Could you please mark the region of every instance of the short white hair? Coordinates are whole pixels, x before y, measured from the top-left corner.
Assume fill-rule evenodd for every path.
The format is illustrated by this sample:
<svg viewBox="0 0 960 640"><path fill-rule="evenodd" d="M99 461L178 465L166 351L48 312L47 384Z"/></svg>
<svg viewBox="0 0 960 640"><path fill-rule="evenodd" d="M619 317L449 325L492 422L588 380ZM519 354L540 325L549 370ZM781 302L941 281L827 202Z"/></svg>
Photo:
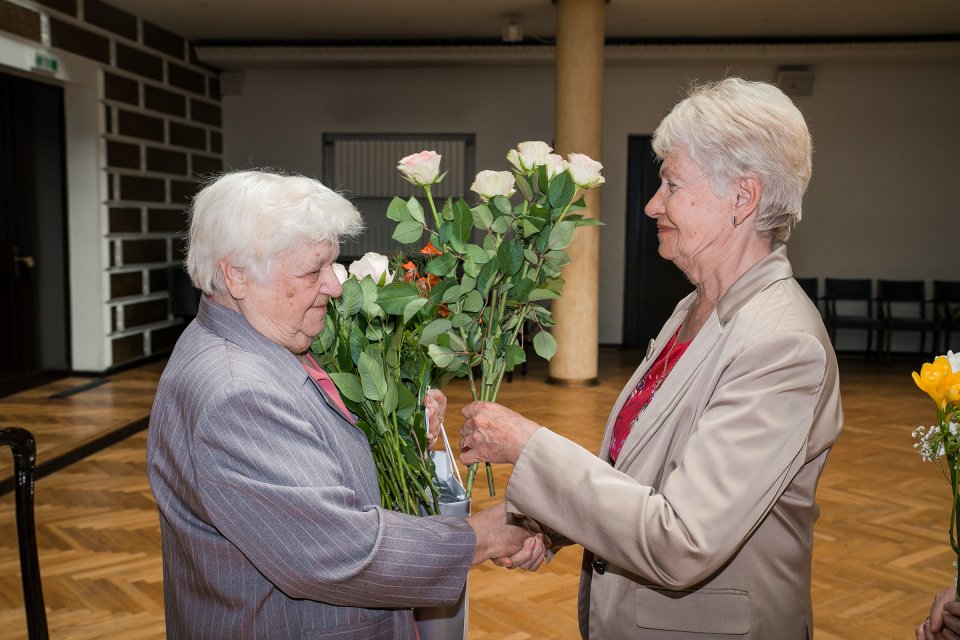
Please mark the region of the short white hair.
<svg viewBox="0 0 960 640"><path fill-rule="evenodd" d="M249 170L226 173L210 181L193 199L189 217L189 246L186 259L186 269L194 284L207 295L227 293L219 262L224 261L247 270L254 278L261 281L268 277L273 259L302 242L325 242L338 245L342 239L359 234L364 229L360 214L344 197L312 178L263 170Z"/></svg>
<svg viewBox="0 0 960 640"><path fill-rule="evenodd" d="M768 83L727 77L721 81L693 87L687 98L676 105L660 124L653 136L653 150L661 159L681 148L705 171L718 197L739 177L756 177L762 185L762 195L754 222L757 232L777 242L785 242L789 237L793 226L800 221L802 200L812 173L812 143L808 128L800 111L780 89Z"/></svg>

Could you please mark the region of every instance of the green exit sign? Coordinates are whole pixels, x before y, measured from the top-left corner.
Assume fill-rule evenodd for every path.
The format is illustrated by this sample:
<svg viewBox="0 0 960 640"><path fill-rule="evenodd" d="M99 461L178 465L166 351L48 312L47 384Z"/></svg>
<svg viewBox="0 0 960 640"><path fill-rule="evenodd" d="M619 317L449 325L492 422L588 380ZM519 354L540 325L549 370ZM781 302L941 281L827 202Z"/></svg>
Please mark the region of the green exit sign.
<svg viewBox="0 0 960 640"><path fill-rule="evenodd" d="M36 70L48 72L52 73L56 73L58 69L58 61L56 57L42 52L36 52L34 60L34 69Z"/></svg>

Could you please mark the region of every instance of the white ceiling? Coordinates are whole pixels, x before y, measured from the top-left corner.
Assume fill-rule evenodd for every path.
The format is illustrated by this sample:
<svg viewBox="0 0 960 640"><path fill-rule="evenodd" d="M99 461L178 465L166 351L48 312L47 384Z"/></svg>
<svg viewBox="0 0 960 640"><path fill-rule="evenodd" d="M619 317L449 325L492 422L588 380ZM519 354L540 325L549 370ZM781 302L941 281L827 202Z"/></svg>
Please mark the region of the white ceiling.
<svg viewBox="0 0 960 640"><path fill-rule="evenodd" d="M112 4L195 41L241 41L251 45L258 41L343 42L351 43L497 41L504 25L513 19L522 27L526 42L550 42L555 34L555 6L549 0L107 0ZM960 0L610 0L606 7L606 37L618 39L674 39L837 38L942 36L960 38Z"/></svg>

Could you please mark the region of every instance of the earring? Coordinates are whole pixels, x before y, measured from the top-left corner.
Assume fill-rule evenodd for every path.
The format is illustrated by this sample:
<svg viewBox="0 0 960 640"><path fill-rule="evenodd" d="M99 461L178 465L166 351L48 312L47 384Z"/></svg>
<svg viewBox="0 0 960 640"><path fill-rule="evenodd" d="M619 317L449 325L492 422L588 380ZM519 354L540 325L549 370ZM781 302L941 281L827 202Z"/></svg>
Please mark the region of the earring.
<svg viewBox="0 0 960 640"><path fill-rule="evenodd" d="M735 229L738 225L737 220L735 215L733 215L732 218L732 223Z"/></svg>

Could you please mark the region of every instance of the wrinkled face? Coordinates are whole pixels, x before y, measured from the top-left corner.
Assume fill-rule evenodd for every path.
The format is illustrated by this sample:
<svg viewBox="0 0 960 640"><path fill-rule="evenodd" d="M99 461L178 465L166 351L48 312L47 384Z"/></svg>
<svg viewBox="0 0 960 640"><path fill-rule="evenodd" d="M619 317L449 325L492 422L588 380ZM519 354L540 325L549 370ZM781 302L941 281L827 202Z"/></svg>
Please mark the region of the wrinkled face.
<svg viewBox="0 0 960 640"><path fill-rule="evenodd" d="M316 243L299 243L273 260L268 278L261 282L252 280L247 283L246 297L240 301L241 312L255 329L269 339L285 347L295 354L303 353L309 348L312 341L323 329L328 299L341 295L342 288L332 266L339 253L338 244Z"/></svg>
<svg viewBox="0 0 960 640"><path fill-rule="evenodd" d="M684 148L665 156L660 170L661 184L657 191L645 207L645 213L656 220L657 224L660 256L672 261L687 274L710 253L723 252L734 229L732 219L735 212L736 198L735 191L731 188L729 195L717 197L706 174L688 155Z"/></svg>

